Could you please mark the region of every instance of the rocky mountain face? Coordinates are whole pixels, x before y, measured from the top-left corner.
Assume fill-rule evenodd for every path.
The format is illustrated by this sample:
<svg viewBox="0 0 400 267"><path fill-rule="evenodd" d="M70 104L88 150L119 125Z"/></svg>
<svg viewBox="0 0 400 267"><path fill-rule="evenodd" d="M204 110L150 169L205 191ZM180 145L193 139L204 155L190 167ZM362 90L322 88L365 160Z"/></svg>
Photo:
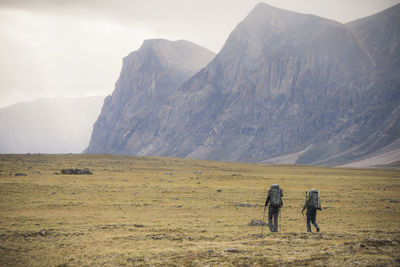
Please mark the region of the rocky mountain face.
<svg viewBox="0 0 400 267"><path fill-rule="evenodd" d="M28 102L22 102L12 105L6 107L0 108L0 153L79 153L83 151L89 142L93 124L96 120L100 112L104 97L100 96L94 97L70 98L43 98Z"/></svg>
<svg viewBox="0 0 400 267"><path fill-rule="evenodd" d="M84 152L91 153L103 153L136 154L131 147L131 143L145 143L150 141L147 132L156 132L160 125L151 123L148 119L148 112L159 112L163 101L177 90L180 86L208 63L215 56L213 52L187 41L182 40L174 42L162 39L145 40L138 51L133 52L124 58L121 73L112 95L106 98L100 115L94 126L89 146ZM132 133L139 131L144 135L139 139L133 138Z"/></svg>
<svg viewBox="0 0 400 267"><path fill-rule="evenodd" d="M383 147L387 147L399 137L400 122L399 43L399 5L370 17L348 24L344 24L314 16L295 13L271 7L265 4L258 4L230 35L223 48L209 64L175 90L169 91L156 104L143 97L143 93L131 88L139 83L130 79L149 79L154 67L149 68L143 77L140 71L126 72L124 67L112 98L107 99L102 111L116 126L108 127L101 115L96 125L102 123L103 132L97 132L95 127L93 135L104 135L106 142L91 142L87 152L106 152L139 155L154 155L198 158L215 160L336 165L365 157ZM131 99L130 110L116 100L114 105L114 94L125 89L130 90L124 94ZM128 83L123 86L120 81L125 73L129 73ZM114 136L115 129L122 130L120 136ZM145 64L151 64L150 58Z"/></svg>

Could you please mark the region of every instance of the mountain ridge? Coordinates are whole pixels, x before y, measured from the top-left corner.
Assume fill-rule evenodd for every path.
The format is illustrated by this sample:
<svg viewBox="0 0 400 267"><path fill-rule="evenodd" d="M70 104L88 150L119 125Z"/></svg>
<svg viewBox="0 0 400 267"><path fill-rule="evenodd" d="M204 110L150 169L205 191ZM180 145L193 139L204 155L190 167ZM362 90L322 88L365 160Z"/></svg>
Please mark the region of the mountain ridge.
<svg viewBox="0 0 400 267"><path fill-rule="evenodd" d="M229 161L264 162L269 159L291 154L297 154L296 164L339 165L365 156L393 142L400 129L397 106L400 101L398 79L393 75L382 75L384 67L375 65L377 55L370 52L374 46L364 43L362 27L341 23L311 15L306 15L274 8L264 4L258 4L232 32L220 52L211 61L155 106L147 103L131 117L124 141L111 149L99 146L100 151L125 154L185 157ZM390 27L396 31L396 25L388 24L387 20L381 20L380 28ZM398 48L395 44L393 63L388 62L396 67ZM368 33L380 39L379 33Z"/></svg>
<svg viewBox="0 0 400 267"><path fill-rule="evenodd" d="M154 39L150 40L145 40L139 50L133 52L124 58L121 73L112 95L107 97L98 120L95 124L93 134L88 147L84 152L87 153L98 153L103 151L125 153L124 148L127 144L132 133L132 128L136 130L136 126L139 122L142 127L151 125L145 121L147 116L141 117L145 110L154 109L150 106L160 107L162 101L175 92L180 85L208 63L215 54L204 48L190 42L181 40L175 41L170 41L163 39ZM154 125L151 129L161 127L158 125Z"/></svg>

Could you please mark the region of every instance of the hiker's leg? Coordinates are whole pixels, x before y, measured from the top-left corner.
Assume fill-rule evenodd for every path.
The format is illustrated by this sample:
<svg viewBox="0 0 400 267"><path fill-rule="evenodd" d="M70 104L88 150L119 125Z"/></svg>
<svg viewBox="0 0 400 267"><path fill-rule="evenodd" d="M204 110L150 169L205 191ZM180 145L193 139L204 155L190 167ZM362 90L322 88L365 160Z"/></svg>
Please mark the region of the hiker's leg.
<svg viewBox="0 0 400 267"><path fill-rule="evenodd" d="M277 232L278 230L278 222L279 212L279 208L276 208L275 212L274 213L274 232Z"/></svg>
<svg viewBox="0 0 400 267"><path fill-rule="evenodd" d="M273 230L272 218L273 216L273 210L270 206L268 212L268 223L271 233Z"/></svg>
<svg viewBox="0 0 400 267"><path fill-rule="evenodd" d="M318 231L319 229L319 227L317 223L316 222L316 212L313 212L311 217L311 221L314 226Z"/></svg>
<svg viewBox="0 0 400 267"><path fill-rule="evenodd" d="M306 213L307 221L307 231L310 232L311 232L311 227L310 223L311 219L311 215L310 212L308 212Z"/></svg>

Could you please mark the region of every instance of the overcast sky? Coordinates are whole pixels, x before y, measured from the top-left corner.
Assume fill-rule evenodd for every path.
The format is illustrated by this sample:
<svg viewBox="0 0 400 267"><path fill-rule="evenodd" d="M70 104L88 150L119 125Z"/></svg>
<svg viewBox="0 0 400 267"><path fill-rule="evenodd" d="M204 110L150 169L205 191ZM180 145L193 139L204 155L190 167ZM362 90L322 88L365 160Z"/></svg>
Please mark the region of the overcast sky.
<svg viewBox="0 0 400 267"><path fill-rule="evenodd" d="M345 23L363 17L373 14L399 3L400 0L228 0L47 0L0 0L0 107L23 101L28 101L39 97L108 95L112 92L122 66L122 58L131 52L138 49L145 39L158 38L165 38L170 40L185 39L203 46L215 52L219 51L230 33L258 2L264 2L273 6L302 13L313 14Z"/></svg>

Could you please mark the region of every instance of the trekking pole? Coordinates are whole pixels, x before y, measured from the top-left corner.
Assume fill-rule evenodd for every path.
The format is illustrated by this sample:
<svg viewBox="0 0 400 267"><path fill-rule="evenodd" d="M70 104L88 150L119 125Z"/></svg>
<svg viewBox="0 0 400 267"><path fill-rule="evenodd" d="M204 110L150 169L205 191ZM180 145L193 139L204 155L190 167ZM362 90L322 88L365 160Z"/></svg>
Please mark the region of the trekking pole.
<svg viewBox="0 0 400 267"><path fill-rule="evenodd" d="M279 218L280 216L279 221L280 221L279 226L280 230L279 228L279 232L282 232L282 219L281 221L282 215L282 210L280 207L281 211L279 214Z"/></svg>
<svg viewBox="0 0 400 267"><path fill-rule="evenodd" d="M263 233L263 228L265 219L266 205L264 208L263 219L261 223L262 227L261 236Z"/></svg>
<svg viewBox="0 0 400 267"><path fill-rule="evenodd" d="M307 226L307 219L305 215L304 216L304 212L302 212L303 218L306 224L306 228ZM308 228L307 227L307 229L308 229Z"/></svg>

